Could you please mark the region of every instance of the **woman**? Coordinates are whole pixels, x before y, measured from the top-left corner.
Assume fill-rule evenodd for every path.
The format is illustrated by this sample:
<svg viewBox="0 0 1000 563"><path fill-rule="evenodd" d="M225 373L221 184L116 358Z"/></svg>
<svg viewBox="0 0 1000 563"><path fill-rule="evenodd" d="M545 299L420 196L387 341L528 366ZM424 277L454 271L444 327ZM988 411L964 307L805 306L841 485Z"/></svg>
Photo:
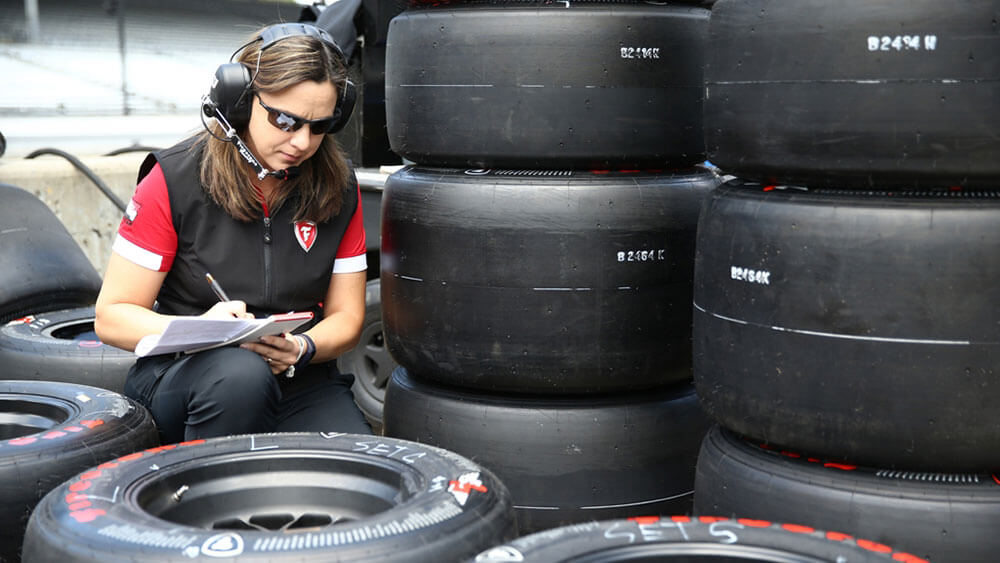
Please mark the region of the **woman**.
<svg viewBox="0 0 1000 563"><path fill-rule="evenodd" d="M95 328L103 342L132 351L142 336L161 333L170 319L181 314L211 317L248 317L312 309L316 320L300 334L262 337L261 341L185 355L163 355L140 358L127 375L125 393L150 409L165 443L223 435L277 431L330 431L372 433L349 391L354 377L337 372L335 357L357 345L365 311L365 240L357 181L330 132L347 120L353 100L342 54L326 33L305 24L283 24L262 29L242 50L236 63L221 66L205 111L220 109L215 128L148 157L140 172L140 180L120 226L96 306ZM205 278L210 272L231 300L220 300ZM245 77L235 93L226 79L234 67ZM258 175L261 168L278 172Z"/></svg>

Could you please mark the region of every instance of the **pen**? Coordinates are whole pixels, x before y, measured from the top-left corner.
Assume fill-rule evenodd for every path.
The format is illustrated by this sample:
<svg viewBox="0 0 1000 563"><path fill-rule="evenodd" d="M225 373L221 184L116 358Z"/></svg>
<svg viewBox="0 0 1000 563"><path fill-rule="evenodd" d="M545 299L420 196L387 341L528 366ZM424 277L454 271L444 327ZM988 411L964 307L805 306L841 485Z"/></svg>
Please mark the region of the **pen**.
<svg viewBox="0 0 1000 563"><path fill-rule="evenodd" d="M210 273L206 272L205 277L209 284L211 288L220 301L226 302L230 300L222 288Z"/></svg>

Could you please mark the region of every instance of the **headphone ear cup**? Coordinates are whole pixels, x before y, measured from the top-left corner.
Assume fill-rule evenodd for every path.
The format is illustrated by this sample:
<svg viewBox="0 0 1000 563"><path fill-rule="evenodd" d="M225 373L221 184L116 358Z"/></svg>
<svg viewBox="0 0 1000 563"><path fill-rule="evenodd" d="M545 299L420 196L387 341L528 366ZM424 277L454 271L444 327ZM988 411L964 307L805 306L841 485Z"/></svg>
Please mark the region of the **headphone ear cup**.
<svg viewBox="0 0 1000 563"><path fill-rule="evenodd" d="M249 69L241 63L226 63L218 66L209 94L209 98L216 106L233 128L239 131L245 129L249 123L251 110L250 105L251 100L250 89L251 78Z"/></svg>
<svg viewBox="0 0 1000 563"><path fill-rule="evenodd" d="M335 109L335 119L329 130L330 135L339 131L348 123L353 111L357 96L357 91L355 85L349 80L345 80L344 86L339 94L340 98Z"/></svg>

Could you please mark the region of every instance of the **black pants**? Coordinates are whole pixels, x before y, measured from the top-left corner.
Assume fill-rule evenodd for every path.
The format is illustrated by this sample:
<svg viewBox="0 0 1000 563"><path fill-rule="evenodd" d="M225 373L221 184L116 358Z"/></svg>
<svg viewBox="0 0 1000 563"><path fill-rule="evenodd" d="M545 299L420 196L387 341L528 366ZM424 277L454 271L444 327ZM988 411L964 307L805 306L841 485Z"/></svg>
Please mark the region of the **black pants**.
<svg viewBox="0 0 1000 563"><path fill-rule="evenodd" d="M234 347L223 347L177 358L171 355L140 358L130 371L125 382L124 394L142 404L151 412L164 444L219 436L254 433L315 431L372 434L371 428L355 403L351 389L354 376L338 372L335 361L307 366L290 379L271 373L268 365L257 353Z"/></svg>

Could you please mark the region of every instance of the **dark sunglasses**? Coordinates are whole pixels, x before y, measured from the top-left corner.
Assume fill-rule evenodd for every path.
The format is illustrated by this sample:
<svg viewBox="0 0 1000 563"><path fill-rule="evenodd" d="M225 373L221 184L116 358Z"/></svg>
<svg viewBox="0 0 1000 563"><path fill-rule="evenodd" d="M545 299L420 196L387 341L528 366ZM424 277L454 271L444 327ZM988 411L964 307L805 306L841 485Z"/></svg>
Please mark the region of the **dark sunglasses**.
<svg viewBox="0 0 1000 563"><path fill-rule="evenodd" d="M312 120L303 118L287 112L270 107L263 102L259 95L255 94L261 107L267 111L267 118L270 124L284 132L294 132L300 129L303 125L308 124L310 128L311 133L315 135L320 135L328 133L335 119L335 116Z"/></svg>

